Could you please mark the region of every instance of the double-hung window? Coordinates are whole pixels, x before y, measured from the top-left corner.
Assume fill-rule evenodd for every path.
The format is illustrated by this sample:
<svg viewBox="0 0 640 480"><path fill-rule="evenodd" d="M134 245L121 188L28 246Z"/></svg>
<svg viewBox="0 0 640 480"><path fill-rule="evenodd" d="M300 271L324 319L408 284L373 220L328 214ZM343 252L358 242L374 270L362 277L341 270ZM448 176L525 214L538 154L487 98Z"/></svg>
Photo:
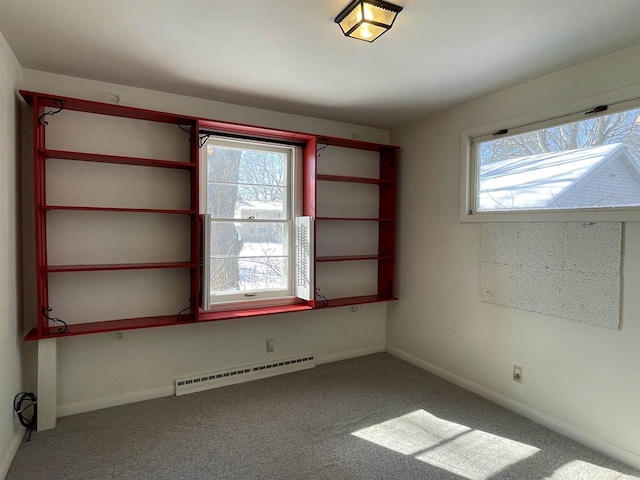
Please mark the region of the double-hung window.
<svg viewBox="0 0 640 480"><path fill-rule="evenodd" d="M204 213L203 278L203 307L208 308L236 308L240 304L228 302L245 302L252 305L277 301L283 303L294 296L293 285L293 219L296 213L296 147L249 140L240 140L211 136L203 146L202 209Z"/></svg>

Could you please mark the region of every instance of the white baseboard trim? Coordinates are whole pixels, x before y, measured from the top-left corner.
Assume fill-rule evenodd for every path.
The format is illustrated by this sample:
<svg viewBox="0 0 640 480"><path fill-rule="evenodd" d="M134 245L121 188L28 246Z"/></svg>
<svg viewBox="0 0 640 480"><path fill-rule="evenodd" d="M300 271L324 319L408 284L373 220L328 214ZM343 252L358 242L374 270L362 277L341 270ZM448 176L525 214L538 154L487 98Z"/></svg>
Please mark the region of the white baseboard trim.
<svg viewBox="0 0 640 480"><path fill-rule="evenodd" d="M20 445L25 432L24 428L19 428L14 434L0 460L0 480L4 480L7 474L14 457L17 452Z"/></svg>
<svg viewBox="0 0 640 480"><path fill-rule="evenodd" d="M375 346L369 347L331 354L319 355L315 357L317 365L322 364L329 363L372 354L384 352L386 351L385 346L381 345L382 346Z"/></svg>
<svg viewBox="0 0 640 480"><path fill-rule="evenodd" d="M386 352L448 381L529 419L575 441L606 455L631 467L640 470L640 455L595 437L546 414L521 403L454 374L437 366L416 357L395 347L387 346Z"/></svg>
<svg viewBox="0 0 640 480"><path fill-rule="evenodd" d="M109 397L100 398L84 401L63 405L59 405L57 409L57 417L63 417L98 410L111 407L175 395L175 385L172 384L165 387L128 393Z"/></svg>

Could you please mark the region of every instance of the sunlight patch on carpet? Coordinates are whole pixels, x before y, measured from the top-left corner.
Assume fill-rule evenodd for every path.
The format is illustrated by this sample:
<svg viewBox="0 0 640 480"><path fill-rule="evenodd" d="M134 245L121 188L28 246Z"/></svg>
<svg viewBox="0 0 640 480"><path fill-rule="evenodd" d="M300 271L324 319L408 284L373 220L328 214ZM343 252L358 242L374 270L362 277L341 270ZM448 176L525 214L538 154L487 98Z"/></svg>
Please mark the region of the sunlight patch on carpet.
<svg viewBox="0 0 640 480"><path fill-rule="evenodd" d="M471 480L486 480L498 472L540 452L538 448L481 431L436 417L423 410L418 410L409 414L351 433L355 436L402 454L410 455L419 460Z"/></svg>
<svg viewBox="0 0 640 480"><path fill-rule="evenodd" d="M473 430L440 446L417 455L416 458L427 463L472 480L485 480L508 467L528 458L540 451L538 448L478 430Z"/></svg>
<svg viewBox="0 0 640 480"><path fill-rule="evenodd" d="M437 418L423 410L418 410L412 413L351 433L355 436L405 455L413 455L438 445L457 436L472 431L468 427Z"/></svg>
<svg viewBox="0 0 640 480"><path fill-rule="evenodd" d="M578 460L576 460L566 464L555 470L551 476L543 478L545 480L568 479L579 478L577 479L586 478L593 480L615 480L620 478L621 473L617 471L598 466L590 463ZM623 477L630 479L639 477Z"/></svg>

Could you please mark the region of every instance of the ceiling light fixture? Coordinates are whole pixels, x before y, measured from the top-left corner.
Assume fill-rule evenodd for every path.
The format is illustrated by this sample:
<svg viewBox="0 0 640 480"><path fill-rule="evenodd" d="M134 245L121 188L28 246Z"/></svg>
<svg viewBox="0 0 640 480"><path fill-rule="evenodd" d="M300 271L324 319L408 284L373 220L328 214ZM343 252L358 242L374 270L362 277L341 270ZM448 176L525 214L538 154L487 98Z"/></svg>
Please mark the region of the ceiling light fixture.
<svg viewBox="0 0 640 480"><path fill-rule="evenodd" d="M335 19L335 23L339 24L345 36L369 42L372 42L392 27L397 15L403 8L381 0L353 0Z"/></svg>

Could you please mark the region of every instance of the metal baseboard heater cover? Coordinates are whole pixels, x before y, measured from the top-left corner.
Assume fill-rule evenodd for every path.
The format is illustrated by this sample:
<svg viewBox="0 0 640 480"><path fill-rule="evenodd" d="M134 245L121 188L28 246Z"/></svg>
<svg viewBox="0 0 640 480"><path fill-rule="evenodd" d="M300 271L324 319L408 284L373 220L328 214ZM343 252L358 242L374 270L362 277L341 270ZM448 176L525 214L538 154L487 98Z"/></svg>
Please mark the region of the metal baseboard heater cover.
<svg viewBox="0 0 640 480"><path fill-rule="evenodd" d="M176 396L202 391L269 377L315 367L316 365L313 354L302 355L302 356L279 359L257 364L233 368L230 369L179 378L175 380L176 392Z"/></svg>

